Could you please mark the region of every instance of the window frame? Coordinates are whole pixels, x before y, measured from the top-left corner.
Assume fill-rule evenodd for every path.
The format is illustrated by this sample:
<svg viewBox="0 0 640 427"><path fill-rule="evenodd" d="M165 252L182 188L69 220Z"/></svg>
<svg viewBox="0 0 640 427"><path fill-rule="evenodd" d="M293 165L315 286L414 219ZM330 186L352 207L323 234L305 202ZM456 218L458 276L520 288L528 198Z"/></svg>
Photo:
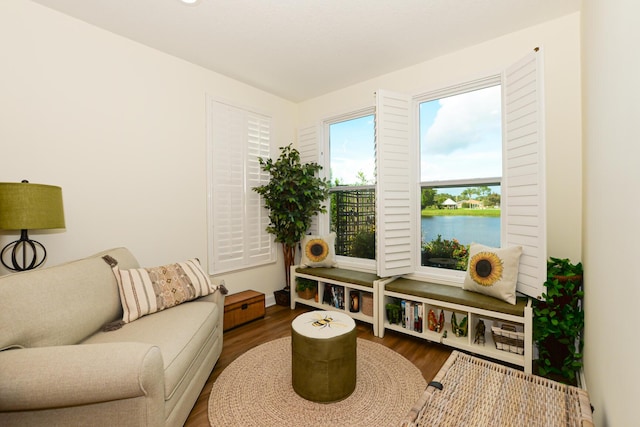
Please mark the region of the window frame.
<svg viewBox="0 0 640 427"><path fill-rule="evenodd" d="M417 174L417 194L419 198L423 187L451 187L460 187L478 185L500 185L502 195L503 189L503 177L488 177L464 179L457 179L434 181L421 181L420 164L421 160L420 143L420 104L444 98L500 85L502 90L503 80L502 75L498 73L477 79L421 93L413 96L412 101L412 113L414 121L415 135L415 147ZM449 284L462 285L466 272L464 271L425 266L422 265L421 258L422 235L421 224L421 214L420 203L417 205L417 230L415 243L417 250L415 265L415 270L412 276L426 280ZM504 240L504 230L501 212L501 224L500 241L502 246ZM504 152L504 136L503 134L501 144ZM504 122L504 111L500 120ZM504 171L504 159L502 159L503 169Z"/></svg>
<svg viewBox="0 0 640 427"><path fill-rule="evenodd" d="M368 116L373 116L375 121L375 116L376 112L374 106L369 106L333 116L327 118L322 121L322 147L325 154L323 172L325 177L329 179L331 170L330 131L331 125ZM348 268L372 272L376 271L377 259L370 259L351 257L340 255L336 255L336 259L339 265L345 268ZM327 213L323 216L322 227L321 229L328 233L331 227L330 220L331 207L329 198L327 205ZM358 186L350 185L340 186L340 190L367 189L375 188L375 184ZM330 192L336 191L331 187Z"/></svg>
<svg viewBox="0 0 640 427"><path fill-rule="evenodd" d="M547 257L546 238L546 196L544 98L544 79L543 48L537 47L528 54L503 70L500 76L502 99L503 150L501 192L501 246L519 245L523 247L518 276L517 290L534 298L540 298L545 286ZM444 277L440 274L426 277L417 269L419 254L419 235L416 216L419 212L420 178L417 174L419 158L415 153L419 150L416 135L402 136L404 146L409 138L414 145L410 154L403 153L394 159L396 170L398 161L404 161L414 174L408 182L395 183L396 188L400 185L406 185L414 195L410 198L390 198L391 203L398 207L408 204L412 214L404 213L402 233L392 229L385 220L385 202L380 190L384 191L385 162L380 162L378 153L392 140L397 137L397 128L387 122L403 121L401 133L407 134L416 133L418 112L416 100L420 100L420 95L411 96L386 90L377 90L375 99L376 145L376 265L366 270L375 272L382 277L397 276L416 277L425 280L459 286L461 282L460 277ZM464 93L480 81L497 78L498 74L493 73L488 76L454 86ZM388 246L395 245L387 252L386 232L390 230L399 239ZM328 150L326 136L316 138L318 147ZM340 267L361 269L359 265L353 265L339 259ZM430 91L431 95L441 94L450 92ZM410 131L406 130L407 116L410 120ZM328 220L325 215L322 222L327 226ZM407 244L406 239L417 242ZM397 260L402 256L402 266ZM386 97L390 102L380 100ZM409 253L411 260L407 263ZM324 163L326 169L328 161Z"/></svg>

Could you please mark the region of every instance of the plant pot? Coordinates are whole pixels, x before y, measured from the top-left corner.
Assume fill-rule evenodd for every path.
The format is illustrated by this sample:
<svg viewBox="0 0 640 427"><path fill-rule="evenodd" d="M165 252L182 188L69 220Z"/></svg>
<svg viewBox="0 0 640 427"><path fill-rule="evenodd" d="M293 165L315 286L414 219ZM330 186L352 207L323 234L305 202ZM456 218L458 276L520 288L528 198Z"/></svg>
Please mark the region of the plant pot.
<svg viewBox="0 0 640 427"><path fill-rule="evenodd" d="M548 353L550 362L552 367L561 370L564 362L566 358L570 355L570 351L567 345L560 343L557 338L553 337L547 337L541 344Z"/></svg>
<svg viewBox="0 0 640 427"><path fill-rule="evenodd" d="M573 282L580 284L582 283L583 277L582 275L563 276L557 275L552 276L560 282L560 283Z"/></svg>
<svg viewBox="0 0 640 427"><path fill-rule="evenodd" d="M297 291L298 296L303 299L307 300L313 298L316 294L316 289L308 288L301 291Z"/></svg>
<svg viewBox="0 0 640 427"><path fill-rule="evenodd" d="M274 296L276 300L276 304L278 305L285 306L290 306L290 294L288 290L286 289L281 289L283 290L274 291Z"/></svg>
<svg viewBox="0 0 640 427"><path fill-rule="evenodd" d="M564 363L565 359L571 356L571 353L567 346L558 342L556 338L550 337L539 344L548 352L547 359L551 364L551 366L545 366L545 370L544 375L540 372L542 360L538 359L533 362L537 365L534 373L537 375L541 375L549 379L562 383L574 386L578 386L576 373L571 377L568 376Z"/></svg>

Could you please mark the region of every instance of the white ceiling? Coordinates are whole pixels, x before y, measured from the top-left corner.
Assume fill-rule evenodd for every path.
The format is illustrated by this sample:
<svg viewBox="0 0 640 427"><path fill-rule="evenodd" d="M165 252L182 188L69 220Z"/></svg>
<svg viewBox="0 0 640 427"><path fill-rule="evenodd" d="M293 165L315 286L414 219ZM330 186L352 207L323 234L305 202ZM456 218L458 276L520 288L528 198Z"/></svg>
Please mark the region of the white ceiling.
<svg viewBox="0 0 640 427"><path fill-rule="evenodd" d="M295 102L302 101L487 40L580 10L580 0L201 0L194 6L185 6L178 0L31 0L102 28Z"/></svg>

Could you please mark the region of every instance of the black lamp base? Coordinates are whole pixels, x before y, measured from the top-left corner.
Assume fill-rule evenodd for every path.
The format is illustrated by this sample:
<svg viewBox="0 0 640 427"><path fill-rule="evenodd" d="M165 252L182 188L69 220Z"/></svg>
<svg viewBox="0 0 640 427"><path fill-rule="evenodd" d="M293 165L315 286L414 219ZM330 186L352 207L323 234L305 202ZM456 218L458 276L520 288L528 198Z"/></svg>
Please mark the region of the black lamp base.
<svg viewBox="0 0 640 427"><path fill-rule="evenodd" d="M34 269L43 264L46 258L47 254L45 247L40 243L34 240L29 239L28 236L27 230L21 230L21 235L20 239L12 242L5 246L0 253L0 262L8 269L14 271L24 271ZM11 252L11 266L5 262L5 254ZM38 262L38 246L42 251L42 257ZM19 260L20 251L21 253L20 259Z"/></svg>

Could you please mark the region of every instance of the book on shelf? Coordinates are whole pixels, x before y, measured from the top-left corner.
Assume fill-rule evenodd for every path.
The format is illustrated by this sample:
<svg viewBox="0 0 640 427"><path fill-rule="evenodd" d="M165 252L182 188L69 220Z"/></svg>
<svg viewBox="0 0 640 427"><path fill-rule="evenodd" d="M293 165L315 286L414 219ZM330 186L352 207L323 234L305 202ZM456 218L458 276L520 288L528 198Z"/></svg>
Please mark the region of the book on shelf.
<svg viewBox="0 0 640 427"><path fill-rule="evenodd" d="M332 298L331 287L334 285L329 284L325 284L324 289L323 297L322 298L322 302L323 304L332 305Z"/></svg>
<svg viewBox="0 0 640 427"><path fill-rule="evenodd" d="M345 305L344 304L344 287L336 285L332 287L333 300L333 305L335 308L344 309Z"/></svg>
<svg viewBox="0 0 640 427"><path fill-rule="evenodd" d="M414 302L412 301L402 300L400 304L401 304L402 319L402 327L409 330L421 333L423 332L424 307L422 303Z"/></svg>
<svg viewBox="0 0 640 427"><path fill-rule="evenodd" d="M414 331L422 333L422 324L423 324L422 320L423 316L422 317L423 305L421 304L415 304L414 307Z"/></svg>
<svg viewBox="0 0 640 427"><path fill-rule="evenodd" d="M335 308L344 309L345 305L345 291L343 286L329 284L325 284L325 290L323 296L323 304L327 304Z"/></svg>

